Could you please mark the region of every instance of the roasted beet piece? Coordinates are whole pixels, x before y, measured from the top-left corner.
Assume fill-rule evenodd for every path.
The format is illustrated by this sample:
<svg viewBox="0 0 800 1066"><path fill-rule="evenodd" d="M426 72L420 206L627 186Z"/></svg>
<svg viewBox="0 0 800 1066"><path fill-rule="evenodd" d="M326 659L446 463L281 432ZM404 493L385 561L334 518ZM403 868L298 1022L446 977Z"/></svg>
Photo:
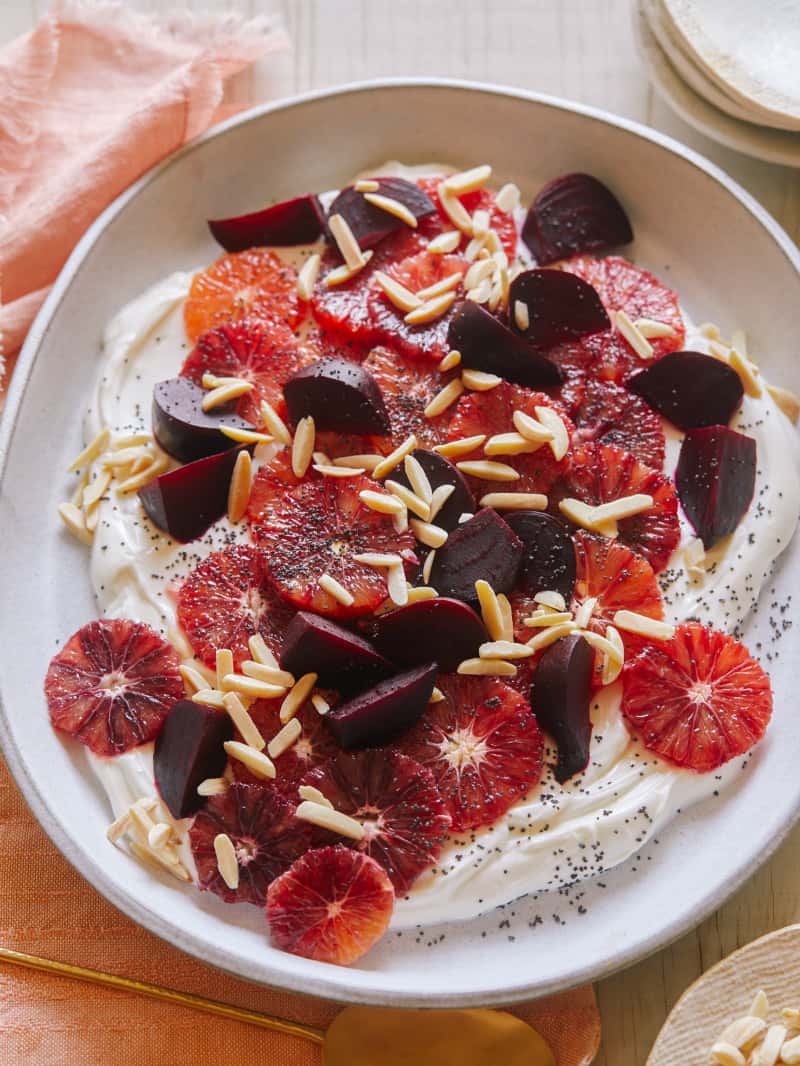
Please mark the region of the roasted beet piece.
<svg viewBox="0 0 800 1066"><path fill-rule="evenodd" d="M317 197L313 195L304 195L271 206L255 212L223 219L209 220L209 229L216 240L227 252L237 252L256 246L289 246L313 242L322 234L324 222L324 213Z"/></svg>
<svg viewBox="0 0 800 1066"><path fill-rule="evenodd" d="M319 360L302 369L284 384L284 395L290 417L295 424L305 416L312 415L317 430L368 435L373 434L384 435L390 433L391 423L378 384L367 370L352 361L329 356Z"/></svg>
<svg viewBox="0 0 800 1066"><path fill-rule="evenodd" d="M227 712L182 698L171 709L156 741L154 752L154 772L159 794L173 816L178 819L188 817L202 806L204 800L197 792L197 786L207 778L220 776L226 768L227 756L223 744L233 738L233 723Z"/></svg>
<svg viewBox="0 0 800 1066"><path fill-rule="evenodd" d="M748 509L754 493L756 468L756 441L721 425L690 430L683 441L675 475L679 498L687 517L706 548L710 549L723 538L733 532Z"/></svg>
<svg viewBox="0 0 800 1066"><path fill-rule="evenodd" d="M381 615L374 621L373 638L376 645L384 655L398 666L412 666L434 660L443 672L454 672L462 660L477 656L479 645L489 639L485 626L473 609L459 600L443 597L419 601Z"/></svg>
<svg viewBox="0 0 800 1066"><path fill-rule="evenodd" d="M595 252L611 247L626 244L633 240L633 233L627 215L619 202L606 186L588 174L573 173L558 177L547 184L536 197L527 215L522 232L522 239L542 266L578 253Z"/></svg>
<svg viewBox="0 0 800 1066"><path fill-rule="evenodd" d="M590 284L575 274L555 269L522 271L513 281L510 288L509 305L512 309L511 327L536 348L549 348L562 343L578 340L585 336L606 331L612 324L597 292ZM523 327L516 312L518 303L527 308L527 324Z"/></svg>
<svg viewBox="0 0 800 1066"><path fill-rule="evenodd" d="M573 541L565 525L558 519L544 512L530 511L520 511L507 514L505 521L523 544L522 562L517 582L517 589L530 595L549 590L559 592L568 603L572 596L576 575L576 559Z"/></svg>
<svg viewBox="0 0 800 1066"><path fill-rule="evenodd" d="M336 706L327 716L326 723L337 741L344 750L380 746L410 729L422 715L430 700L438 673L438 665L429 663L383 681L374 687Z"/></svg>
<svg viewBox="0 0 800 1066"><path fill-rule="evenodd" d="M521 338L483 307L472 301L465 301L456 309L448 329L448 346L461 353L463 366L496 374L511 382L532 388L556 387L564 378L559 367Z"/></svg>
<svg viewBox="0 0 800 1066"><path fill-rule="evenodd" d="M221 432L222 426L244 430L252 430L252 425L232 411L228 405L207 412L202 409L202 402L208 391L184 376L159 382L154 388L152 410L152 427L154 436L161 448L175 458L185 463L190 462L234 448L237 442Z"/></svg>
<svg viewBox="0 0 800 1066"><path fill-rule="evenodd" d="M309 612L299 611L286 629L280 659L281 667L298 677L309 672L317 673L320 684L347 692L392 673L392 666L368 641L330 620Z"/></svg>
<svg viewBox="0 0 800 1066"><path fill-rule="evenodd" d="M403 220L366 200L364 193L356 190L354 186L348 186L340 192L329 207L328 217L338 214L345 219L362 249L371 248L385 237L406 225ZM417 220L421 219L436 212L436 204L414 183L398 177L384 177L374 179L379 185L378 194L400 202L412 212Z"/></svg>
<svg viewBox="0 0 800 1066"><path fill-rule="evenodd" d="M138 491L143 508L156 526L179 542L189 542L201 536L209 526L226 512L231 477L235 463L242 445L225 452L200 459L157 477Z"/></svg>
<svg viewBox="0 0 800 1066"><path fill-rule="evenodd" d="M454 490L434 518L435 524L448 531L455 529L459 523L460 516L465 513L470 514L475 512L475 500L464 476L453 463L437 453L417 448L411 453L421 465L434 491L442 485L452 485ZM391 478L410 488L410 483L402 466L393 470Z"/></svg>
<svg viewBox="0 0 800 1066"><path fill-rule="evenodd" d="M587 767L592 725L590 719L591 679L595 652L581 636L566 636L557 641L544 651L535 671L531 691L531 704L539 724L556 742L559 754L554 774L561 784Z"/></svg>
<svg viewBox="0 0 800 1066"><path fill-rule="evenodd" d="M667 354L627 379L626 387L641 397L665 418L683 430L727 424L743 399L743 385L736 371L726 363L709 355L692 351L676 351Z"/></svg>
<svg viewBox="0 0 800 1066"><path fill-rule="evenodd" d="M514 587L522 560L523 550L522 542L505 521L493 509L485 508L451 532L444 546L437 550L430 579L431 585L444 595L473 604L477 602L475 581L485 579L497 593L508 592Z"/></svg>

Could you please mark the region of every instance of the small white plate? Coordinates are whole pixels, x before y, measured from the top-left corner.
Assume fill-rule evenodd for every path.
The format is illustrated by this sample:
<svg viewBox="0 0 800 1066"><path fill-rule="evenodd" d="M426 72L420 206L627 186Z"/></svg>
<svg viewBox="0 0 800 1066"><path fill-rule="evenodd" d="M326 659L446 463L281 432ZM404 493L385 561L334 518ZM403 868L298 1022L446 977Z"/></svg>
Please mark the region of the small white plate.
<svg viewBox="0 0 800 1066"><path fill-rule="evenodd" d="M775 848L800 812L800 717L796 712L796 666L786 657L769 663L776 699L773 726L730 788L683 813L627 864L572 889L526 897L473 921L391 933L353 968L339 968L276 951L269 944L264 916L257 907L234 906L146 869L105 841L109 805L87 769L81 747L55 734L49 724L41 686L49 658L71 633L96 614L85 550L62 530L56 511L70 483L65 468L80 449L81 419L97 371L101 330L117 309L172 270L190 270L219 254L204 221L311 190L336 187L354 173L393 157L412 163L433 159L459 166L491 161L497 183L516 181L527 203L550 178L571 171L589 171L612 188L629 210L636 239L626 253L676 288L693 318L717 320L726 332L744 326L767 376L800 392L800 364L796 358L800 253L768 213L722 171L664 135L590 108L495 86L415 81L380 82L318 93L252 110L188 146L129 188L89 229L66 265L29 334L11 387L0 432L0 582L4 628L0 648L0 738L9 765L35 815L67 858L115 905L146 928L211 964L262 983L337 1000L410 1006L489 1006L540 996L601 977L662 947L698 923L729 896ZM749 619L742 635L751 646L771 647L770 603L800 594L800 542L783 554L757 614Z"/></svg>
<svg viewBox="0 0 800 1066"><path fill-rule="evenodd" d="M743 121L721 111L693 90L678 73L659 44L649 25L644 8L645 0L636 0L633 7L634 34L640 55L657 92L676 113L694 128L717 142L742 153L762 160L795 168L800 167L800 134L774 129Z"/></svg>

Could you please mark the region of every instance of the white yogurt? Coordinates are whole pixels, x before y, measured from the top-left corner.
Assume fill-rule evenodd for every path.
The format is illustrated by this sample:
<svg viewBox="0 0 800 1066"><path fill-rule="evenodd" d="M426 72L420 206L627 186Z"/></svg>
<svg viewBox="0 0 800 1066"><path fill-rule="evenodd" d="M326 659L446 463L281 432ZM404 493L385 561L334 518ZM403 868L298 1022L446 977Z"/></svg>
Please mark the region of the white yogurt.
<svg viewBox="0 0 800 1066"><path fill-rule="evenodd" d="M729 763L717 773L701 775L677 769L654 757L629 736L620 713L621 684L602 690L592 713L594 725L589 768L579 777L560 786L549 771L533 792L492 828L455 839L435 869L424 873L407 899L398 902L392 926L398 927L469 918L524 894L558 887L609 870L635 852L677 812L724 786L735 774L738 763ZM756 439L758 464L754 502L733 535L713 551L703 580L689 580L680 558L681 547L695 535L681 516L683 539L670 567L661 577L667 619L677 622L690 617L733 632L749 613L777 557L795 533L800 504L796 438L789 423L765 390L760 398L746 397L732 425ZM168 590L186 577L200 558L234 540L248 542L247 528L221 519L202 539L187 546L176 544L154 527L143 512L136 494L119 497L113 489L103 504L91 554L91 578L102 614L140 619L165 633L175 625L175 607ZM87 440L106 425L121 433L149 430L153 385L177 374L188 348L181 311L191 280L190 274L175 274L158 283L118 313L106 330L102 373L86 423ZM117 816L137 798L153 792L151 744L137 751L108 760L87 754ZM667 472L674 471L681 435L667 426ZM707 341L688 323L686 348L707 351ZM381 173L420 173L388 164ZM261 447L257 462L272 453Z"/></svg>

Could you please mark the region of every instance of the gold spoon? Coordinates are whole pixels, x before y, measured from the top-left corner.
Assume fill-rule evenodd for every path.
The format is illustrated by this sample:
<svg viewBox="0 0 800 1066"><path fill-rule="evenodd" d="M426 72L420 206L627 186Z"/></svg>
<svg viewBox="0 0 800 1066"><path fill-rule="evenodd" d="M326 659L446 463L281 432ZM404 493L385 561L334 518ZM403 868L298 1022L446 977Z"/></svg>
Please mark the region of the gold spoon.
<svg viewBox="0 0 800 1066"><path fill-rule="evenodd" d="M96 984L168 1002L308 1040L323 1047L324 1066L425 1066L456 1060L464 1066L495 1066L500 1061L506 1066L556 1066L551 1048L532 1027L507 1012L490 1010L413 1010L349 1007L339 1013L326 1032L318 1028L237 1007L196 995L0 947L0 962Z"/></svg>

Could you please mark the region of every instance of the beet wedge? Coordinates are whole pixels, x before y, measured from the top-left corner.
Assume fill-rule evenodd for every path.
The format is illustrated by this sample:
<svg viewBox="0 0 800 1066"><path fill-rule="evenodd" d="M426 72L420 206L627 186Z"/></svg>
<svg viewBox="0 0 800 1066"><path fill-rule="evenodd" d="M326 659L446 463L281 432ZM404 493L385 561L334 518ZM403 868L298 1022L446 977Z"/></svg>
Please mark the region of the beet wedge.
<svg viewBox="0 0 800 1066"><path fill-rule="evenodd" d="M336 706L326 717L327 724L337 742L344 750L381 746L408 730L419 720L429 703L438 674L436 663L428 663L383 681L367 691Z"/></svg>
<svg viewBox="0 0 800 1066"><path fill-rule="evenodd" d="M511 330L482 306L472 301L465 301L457 307L449 325L447 339L450 349L460 351L463 366L495 374L513 383L533 388L542 388L560 385L564 376L557 365Z"/></svg>
<svg viewBox="0 0 800 1066"><path fill-rule="evenodd" d="M682 444L675 476L680 501L686 515L707 550L734 531L749 507L754 495L757 452L755 440L722 425L689 430Z"/></svg>
<svg viewBox="0 0 800 1066"><path fill-rule="evenodd" d="M318 239L322 234L324 225L324 213L316 195L304 195L270 206L258 211L228 218L209 220L208 225L213 236L227 252L238 252L257 246L289 246L310 243Z"/></svg>
<svg viewBox="0 0 800 1066"><path fill-rule="evenodd" d="M589 252L595 253L605 249L630 243L633 239L633 231L623 207L607 187L594 177L583 173L570 173L553 179L537 195L527 215L522 232L522 239L534 255L539 264L545 265L576 254Z"/></svg>
<svg viewBox="0 0 800 1066"><path fill-rule="evenodd" d="M554 770L555 779L562 783L585 769L588 763L592 726L590 718L591 684L594 656L592 647L581 636L568 636L560 639L545 650L535 670L531 691L531 704L538 723L554 740L558 748L558 760Z"/></svg>

